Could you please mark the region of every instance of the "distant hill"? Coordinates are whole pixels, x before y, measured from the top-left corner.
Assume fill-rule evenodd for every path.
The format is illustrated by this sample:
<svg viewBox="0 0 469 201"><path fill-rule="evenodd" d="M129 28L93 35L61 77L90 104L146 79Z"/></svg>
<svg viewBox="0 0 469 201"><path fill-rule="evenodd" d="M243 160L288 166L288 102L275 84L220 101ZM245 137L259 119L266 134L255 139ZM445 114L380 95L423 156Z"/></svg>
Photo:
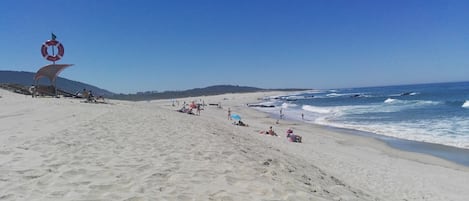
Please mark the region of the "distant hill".
<svg viewBox="0 0 469 201"><path fill-rule="evenodd" d="M197 88L188 90L180 91L151 92L140 92L136 94L117 94L111 97L114 99L127 100L137 101L159 99L167 99L188 97L205 96L216 95L230 93L246 93L251 92L270 91L274 90L287 91L292 91L307 90L305 89L264 89L260 88L243 86L225 85L214 85L216 86L211 86L203 88Z"/></svg>
<svg viewBox="0 0 469 201"><path fill-rule="evenodd" d="M188 90L180 91L151 92L141 92L134 94L117 94L112 97L113 99L128 100L139 101L143 100L162 99L166 99L187 97L202 96L215 95L227 93L234 93L253 92L262 91L263 89L252 87L247 87L228 85L219 85L215 86L212 86L204 88L197 88Z"/></svg>
<svg viewBox="0 0 469 201"><path fill-rule="evenodd" d="M91 85L59 77L56 80L58 88L70 93L73 93L84 90L82 89L92 90L94 95L101 95L112 99L136 101L159 99L167 99L188 97L203 96L216 95L228 93L242 93L266 91L271 91L275 90L282 91L293 91L308 90L306 89L265 89L253 87L228 85L219 85L202 88L197 88L181 91L150 92L139 92L135 94L116 94L101 88ZM31 86L33 83L33 78L36 73L13 71L0 71L0 83L4 83L17 84L27 86ZM39 85L50 85L49 79L43 78L39 80Z"/></svg>
<svg viewBox="0 0 469 201"><path fill-rule="evenodd" d="M114 93L97 87L92 85L87 84L59 77L56 79L57 88L72 93L78 92L84 90L82 89L92 90L95 95L101 95L106 97L110 97L114 95ZM31 72L7 71L0 71L0 83L9 83L18 84L26 86L30 86L34 83L33 78L35 74ZM46 78L42 78L38 81L40 85L50 85L50 81Z"/></svg>

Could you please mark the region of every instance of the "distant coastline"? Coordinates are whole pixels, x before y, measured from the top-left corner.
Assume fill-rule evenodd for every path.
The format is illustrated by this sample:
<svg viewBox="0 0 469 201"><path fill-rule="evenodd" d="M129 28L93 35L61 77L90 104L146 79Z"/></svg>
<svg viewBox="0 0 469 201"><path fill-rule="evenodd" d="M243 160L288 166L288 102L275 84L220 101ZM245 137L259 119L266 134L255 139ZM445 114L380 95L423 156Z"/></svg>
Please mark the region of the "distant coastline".
<svg viewBox="0 0 469 201"><path fill-rule="evenodd" d="M134 101L141 101L161 99L170 99L190 97L217 95L229 93L246 93L255 92L278 91L284 91L288 92L295 91L304 91L309 89L290 88L278 89L266 89L248 86L230 85L214 85L203 88L199 88L177 91L169 91L159 92L153 91L139 92L130 94L116 93L88 84L63 78L58 77L57 82L57 88L72 94L82 91L83 89L92 90L94 94L102 96L110 99ZM32 77L36 74L31 72L9 71L0 71L0 84L13 84L22 85L25 89L32 85ZM44 85L51 85L46 79L42 79L39 84Z"/></svg>
<svg viewBox="0 0 469 201"><path fill-rule="evenodd" d="M149 100L164 99L186 98L189 97L209 96L218 95L232 93L247 93L258 92L281 91L287 92L300 91L305 91L310 89L298 89L294 88L276 89L265 89L253 87L244 86L226 85L216 85L203 88L198 88L180 91L175 91L153 92L141 92L134 94L118 94L114 95L110 98L118 100L141 101Z"/></svg>

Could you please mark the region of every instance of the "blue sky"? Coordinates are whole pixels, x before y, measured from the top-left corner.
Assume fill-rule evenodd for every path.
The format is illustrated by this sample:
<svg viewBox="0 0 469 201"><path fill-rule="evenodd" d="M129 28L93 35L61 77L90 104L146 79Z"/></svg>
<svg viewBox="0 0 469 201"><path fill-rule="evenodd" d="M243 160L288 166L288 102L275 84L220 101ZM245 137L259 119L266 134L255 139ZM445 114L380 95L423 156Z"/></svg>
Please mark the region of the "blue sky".
<svg viewBox="0 0 469 201"><path fill-rule="evenodd" d="M49 64L40 54L40 46L54 32L65 47L65 55L58 63L76 64L61 73L62 77L87 83L119 93L130 93L153 90L181 90L220 84L228 84L269 88L339 88L469 80L469 1L394 0L386 1L345 0L341 1L327 0L288 0L189 0L185 1L153 0L84 0L70 1L2 0L0 4L0 66L0 70L11 70L35 72L42 66Z"/></svg>

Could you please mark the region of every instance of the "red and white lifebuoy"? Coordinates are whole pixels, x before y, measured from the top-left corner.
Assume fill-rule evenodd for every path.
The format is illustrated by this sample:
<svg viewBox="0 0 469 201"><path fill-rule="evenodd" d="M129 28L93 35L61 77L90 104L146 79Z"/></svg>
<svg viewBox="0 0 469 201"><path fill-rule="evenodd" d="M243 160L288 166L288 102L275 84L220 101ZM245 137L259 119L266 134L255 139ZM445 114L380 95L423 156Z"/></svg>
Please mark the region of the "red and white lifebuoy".
<svg viewBox="0 0 469 201"><path fill-rule="evenodd" d="M48 40L42 45L41 50L42 56L46 59L54 62L59 60L63 57L64 53L64 48L62 44L58 41L54 40ZM51 46L56 46L58 50L56 55L49 55L48 51L48 47L50 47Z"/></svg>

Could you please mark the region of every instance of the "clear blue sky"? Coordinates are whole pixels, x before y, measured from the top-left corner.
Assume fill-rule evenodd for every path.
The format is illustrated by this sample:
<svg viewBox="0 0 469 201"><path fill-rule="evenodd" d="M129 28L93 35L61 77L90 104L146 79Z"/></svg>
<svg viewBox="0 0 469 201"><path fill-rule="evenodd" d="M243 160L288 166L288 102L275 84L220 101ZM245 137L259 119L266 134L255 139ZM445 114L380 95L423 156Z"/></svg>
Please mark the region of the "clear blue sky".
<svg viewBox="0 0 469 201"><path fill-rule="evenodd" d="M1 0L0 5L0 70L11 70L35 72L42 66L49 63L40 54L40 46L54 32L65 47L65 55L58 63L76 64L62 72L60 76L70 79L87 83L119 93L129 93L152 90L181 90L220 84L228 84L269 88L339 88L469 80L469 1L393 0L389 1L371 0L320 0L215 0L211 1L201 0L79 0L75 1L19 0Z"/></svg>

